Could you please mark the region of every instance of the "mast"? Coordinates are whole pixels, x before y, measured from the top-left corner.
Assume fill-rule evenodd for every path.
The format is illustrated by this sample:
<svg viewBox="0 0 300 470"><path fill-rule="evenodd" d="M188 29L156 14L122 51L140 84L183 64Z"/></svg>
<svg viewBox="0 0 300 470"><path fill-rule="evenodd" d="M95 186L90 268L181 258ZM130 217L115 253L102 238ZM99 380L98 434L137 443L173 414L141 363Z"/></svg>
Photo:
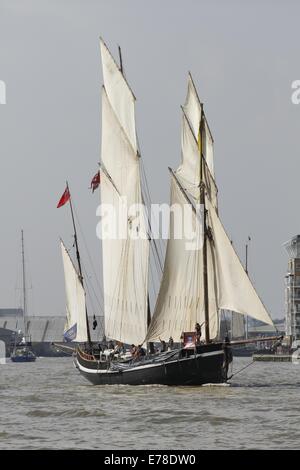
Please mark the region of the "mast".
<svg viewBox="0 0 300 470"><path fill-rule="evenodd" d="M248 276L248 242L252 241L251 240L250 236L248 236L248 241L245 246L245 271ZM245 319L245 338L248 339L248 314Z"/></svg>
<svg viewBox="0 0 300 470"><path fill-rule="evenodd" d="M22 256L22 276L23 284L22 288L23 292L23 314L24 328L24 332L25 342L26 340L27 333L26 322L27 306L26 287L26 280L25 261L24 238L23 230L23 228L21 231L21 236Z"/></svg>
<svg viewBox="0 0 300 470"><path fill-rule="evenodd" d="M208 283L207 258L207 219L206 221L207 214L205 200L205 186L204 182L203 161L203 146L202 140L204 137L203 127L204 121L204 117L203 104L201 104L201 117L199 130L198 141L200 160L200 204L203 209L202 215L203 219L203 278L204 300L204 307L205 329L205 333L206 343L210 342L209 315Z"/></svg>
<svg viewBox="0 0 300 470"><path fill-rule="evenodd" d="M74 215L73 210L71 194L69 189L68 182L66 182L66 184L68 191L70 195L70 200L69 198L71 214L74 232L74 237L76 254L77 262L78 262L79 276L82 287L84 287L83 281L83 277L81 263L79 250L78 243L77 234ZM89 324L87 308L86 309L86 319L87 333L88 343L91 343L91 338Z"/></svg>
<svg viewBox="0 0 300 470"><path fill-rule="evenodd" d="M123 75L123 68L122 55L121 48L122 47L118 46L119 57L120 63L120 70Z"/></svg>

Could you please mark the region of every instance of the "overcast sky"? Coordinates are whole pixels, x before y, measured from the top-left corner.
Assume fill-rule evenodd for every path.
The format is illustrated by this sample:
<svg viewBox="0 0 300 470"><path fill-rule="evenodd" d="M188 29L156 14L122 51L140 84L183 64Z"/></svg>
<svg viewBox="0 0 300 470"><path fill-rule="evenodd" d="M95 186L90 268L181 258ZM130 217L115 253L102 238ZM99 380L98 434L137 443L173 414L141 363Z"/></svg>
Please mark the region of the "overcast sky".
<svg viewBox="0 0 300 470"><path fill-rule="evenodd" d="M125 73L137 98L137 123L139 140L153 202L169 202L169 166L176 168L180 161L180 104L184 102L188 70L192 72L215 139L215 166L221 218L243 261L245 241L251 236L249 271L258 292L274 318L284 315L284 277L287 267L287 258L282 243L300 231L299 198L299 174L300 106L291 103L291 82L300 78L299 55L299 28L300 4L296 1L274 1L120 0L0 0L0 78L7 86L6 105L0 104L0 307L14 307L19 304L20 268L20 229L25 231L28 270L31 280L30 311L36 314L59 314L65 311L63 272L58 240L61 235L71 247L72 233L68 208L55 209L68 179L87 243L96 268L100 271L100 244L96 237L98 192L92 195L88 187L100 157L100 89L102 82L99 42L100 34L116 57L118 43L122 48Z"/></svg>

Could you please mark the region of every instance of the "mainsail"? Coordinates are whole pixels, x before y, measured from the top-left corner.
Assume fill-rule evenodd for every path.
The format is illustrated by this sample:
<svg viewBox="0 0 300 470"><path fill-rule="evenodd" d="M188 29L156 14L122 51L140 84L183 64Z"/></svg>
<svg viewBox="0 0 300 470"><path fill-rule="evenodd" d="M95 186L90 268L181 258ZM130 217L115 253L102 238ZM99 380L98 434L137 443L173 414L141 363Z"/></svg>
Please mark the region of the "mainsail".
<svg viewBox="0 0 300 470"><path fill-rule="evenodd" d="M149 244L142 201L140 170L140 156L138 151L135 124L135 98L125 79L121 69L117 65L103 41L101 39L101 50L104 85L102 91L102 135L101 164L103 168L101 182L101 201L103 210L107 209L102 220L102 243L105 331L107 337L127 343L141 344L145 337L147 326L148 269L149 255ZM116 233L111 233L114 227Z"/></svg>
<svg viewBox="0 0 300 470"><path fill-rule="evenodd" d="M195 322L203 323L204 319L203 276L202 251L199 247L192 245L200 240L193 234L201 234L201 223L198 216L192 210L190 222L185 223L183 236L178 239L176 234L181 232L177 225L181 222L176 215L170 218L170 227L162 281L153 317L147 335L147 341L156 341L160 338L166 341L171 337L178 342L183 331L194 331ZM215 283L213 277L208 284L211 288L209 294L210 322L210 338L216 337L218 332L218 311L216 303ZM176 179L174 174L171 179L171 208L177 206L178 212L186 210L187 200ZM209 257L210 266L209 273L213 273L212 257Z"/></svg>
<svg viewBox="0 0 300 470"><path fill-rule="evenodd" d="M191 76L189 76L187 97L183 110L182 139L182 163L173 176L171 182L171 207L175 204L183 207L189 202L193 207L200 202L200 186L204 183L207 226L207 269L208 281L207 289L210 339L217 338L219 327L219 309L230 309L245 315L249 315L266 323L273 323L250 281L225 232L217 213L217 188L213 175L213 140ZM203 323L205 317L203 251L201 244L196 244L196 249L191 249L192 232L201 234L201 221L198 214L193 210L192 220L182 239L176 239L175 233L179 228L175 226L178 221L170 219L170 231L161 286L152 320L146 337L147 341L166 340L171 336L178 342L183 331L193 331L196 322Z"/></svg>
<svg viewBox="0 0 300 470"><path fill-rule="evenodd" d="M62 241L61 242L61 247L64 271L66 298L66 307L67 321L65 326L64 337L66 341L86 342L87 340L86 305L85 292L77 271Z"/></svg>

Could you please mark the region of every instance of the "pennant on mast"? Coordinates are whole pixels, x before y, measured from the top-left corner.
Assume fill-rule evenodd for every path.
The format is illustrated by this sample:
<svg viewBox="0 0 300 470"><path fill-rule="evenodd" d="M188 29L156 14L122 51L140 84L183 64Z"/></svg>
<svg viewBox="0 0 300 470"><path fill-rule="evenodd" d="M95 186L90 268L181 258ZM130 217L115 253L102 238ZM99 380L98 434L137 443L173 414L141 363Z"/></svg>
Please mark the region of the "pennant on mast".
<svg viewBox="0 0 300 470"><path fill-rule="evenodd" d="M67 186L57 205L57 208L59 208L66 204L70 199L71 196L70 193L68 186Z"/></svg>
<svg viewBox="0 0 300 470"><path fill-rule="evenodd" d="M90 189L92 189L92 193L94 193L95 190L99 187L100 183L100 171L98 171L95 175L91 181L91 184Z"/></svg>

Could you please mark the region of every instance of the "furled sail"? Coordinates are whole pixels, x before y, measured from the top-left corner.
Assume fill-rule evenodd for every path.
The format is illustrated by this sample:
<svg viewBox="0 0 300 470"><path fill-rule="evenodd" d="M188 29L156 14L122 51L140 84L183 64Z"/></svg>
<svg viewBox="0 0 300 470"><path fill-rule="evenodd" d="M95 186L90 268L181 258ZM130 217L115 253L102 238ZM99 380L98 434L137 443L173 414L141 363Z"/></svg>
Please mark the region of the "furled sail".
<svg viewBox="0 0 300 470"><path fill-rule="evenodd" d="M64 339L67 341L86 342L87 340L86 307L85 293L77 271L62 241L61 242L61 247L64 271L66 299L66 308L67 320L64 332Z"/></svg>
<svg viewBox="0 0 300 470"><path fill-rule="evenodd" d="M107 337L127 343L141 344L145 337L147 325L148 267L149 257L149 244L142 201L140 174L140 158L138 153L135 126L135 112L134 108L135 98L119 68L112 57L105 44L101 40L101 49L104 84L102 91L102 136L101 163L103 167L101 182L101 204L103 209L107 208L107 212L102 217L102 247L105 321L105 333Z"/></svg>

